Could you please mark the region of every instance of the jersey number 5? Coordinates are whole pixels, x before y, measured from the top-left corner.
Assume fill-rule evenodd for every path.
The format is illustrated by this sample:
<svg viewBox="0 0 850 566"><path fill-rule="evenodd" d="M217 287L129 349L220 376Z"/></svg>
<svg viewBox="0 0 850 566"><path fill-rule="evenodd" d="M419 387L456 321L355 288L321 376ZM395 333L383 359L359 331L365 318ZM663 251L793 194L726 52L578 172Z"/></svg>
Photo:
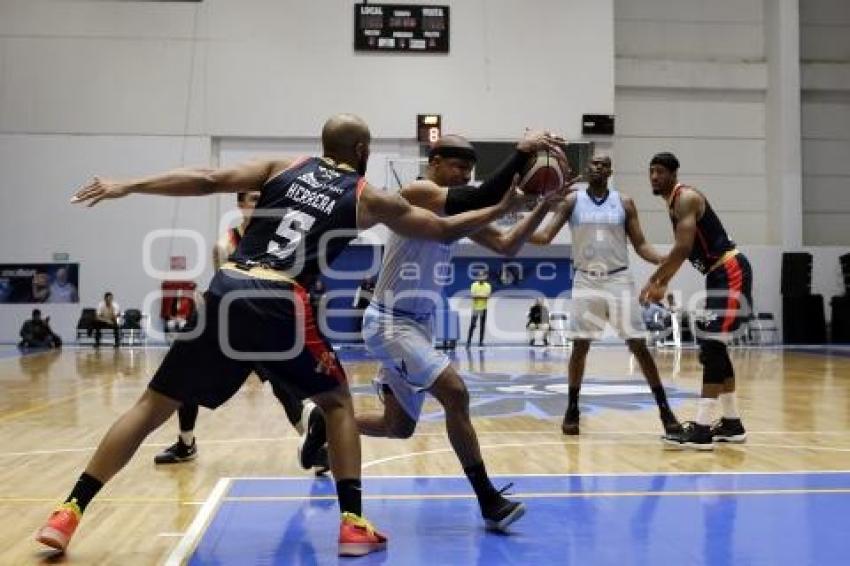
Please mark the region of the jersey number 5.
<svg viewBox="0 0 850 566"><path fill-rule="evenodd" d="M283 217L275 233L276 237L269 242L267 252L280 259L285 259L294 253L303 238L304 234L311 229L315 221L315 217L300 211L290 209Z"/></svg>

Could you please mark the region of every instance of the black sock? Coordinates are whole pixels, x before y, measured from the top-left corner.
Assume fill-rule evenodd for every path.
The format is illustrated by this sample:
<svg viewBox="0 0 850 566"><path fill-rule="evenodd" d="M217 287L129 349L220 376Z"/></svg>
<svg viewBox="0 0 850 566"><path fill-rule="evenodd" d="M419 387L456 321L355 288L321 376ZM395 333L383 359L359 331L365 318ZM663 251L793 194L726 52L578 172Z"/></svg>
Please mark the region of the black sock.
<svg viewBox="0 0 850 566"><path fill-rule="evenodd" d="M671 411L667 400L665 391L663 386L659 385L659 386L651 388L651 390L655 398L656 402L658 406L660 411Z"/></svg>
<svg viewBox="0 0 850 566"><path fill-rule="evenodd" d="M464 471L473 488L479 502L482 506L491 501L499 497L499 493L492 484L488 476L483 462L465 468Z"/></svg>
<svg viewBox="0 0 850 566"><path fill-rule="evenodd" d="M184 432L188 432L194 430L198 414L198 405L184 403L178 410L179 431Z"/></svg>
<svg viewBox="0 0 850 566"><path fill-rule="evenodd" d="M65 502L69 502L75 500L81 511L84 511L90 502L97 494L103 486L103 482L84 472L79 478Z"/></svg>
<svg viewBox="0 0 850 566"><path fill-rule="evenodd" d="M346 512L361 516L362 512L362 488L360 479L342 479L336 482L336 487L339 504L341 512Z"/></svg>
<svg viewBox="0 0 850 566"><path fill-rule="evenodd" d="M579 408L578 403L580 387L569 386L568 393L568 411L578 411Z"/></svg>

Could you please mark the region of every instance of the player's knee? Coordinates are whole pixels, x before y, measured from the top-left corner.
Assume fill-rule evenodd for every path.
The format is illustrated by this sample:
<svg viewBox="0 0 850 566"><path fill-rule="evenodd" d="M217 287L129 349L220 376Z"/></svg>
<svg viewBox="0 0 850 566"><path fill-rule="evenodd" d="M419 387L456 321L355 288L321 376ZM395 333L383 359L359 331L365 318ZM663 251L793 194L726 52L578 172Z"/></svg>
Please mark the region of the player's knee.
<svg viewBox="0 0 850 566"><path fill-rule="evenodd" d="M451 411L456 412L468 410L470 400L468 391L462 383L458 386L454 386L445 391L439 400L446 411Z"/></svg>
<svg viewBox="0 0 850 566"><path fill-rule="evenodd" d="M464 411L468 410L470 400L468 391L462 379L452 370L443 374L437 381L432 389L434 395L446 411Z"/></svg>
<svg viewBox="0 0 850 566"><path fill-rule="evenodd" d="M133 410L141 419L148 430L152 430L158 427L170 417L181 406L181 402L164 395L149 388L147 388L137 402Z"/></svg>
<svg viewBox="0 0 850 566"><path fill-rule="evenodd" d="M311 398L316 405L320 407L325 414L329 414L335 410L343 410L352 405L350 393L346 387L337 387L337 389L316 395Z"/></svg>
<svg viewBox="0 0 850 566"><path fill-rule="evenodd" d="M391 438L404 439L410 438L414 433L416 426L416 422L410 419L404 418L398 418L388 422L387 429Z"/></svg>
<svg viewBox="0 0 850 566"><path fill-rule="evenodd" d="M706 340L700 344L700 351L699 360L703 367L703 382L707 384L722 384L726 379L730 377L731 365L726 345L721 342L713 340Z"/></svg>

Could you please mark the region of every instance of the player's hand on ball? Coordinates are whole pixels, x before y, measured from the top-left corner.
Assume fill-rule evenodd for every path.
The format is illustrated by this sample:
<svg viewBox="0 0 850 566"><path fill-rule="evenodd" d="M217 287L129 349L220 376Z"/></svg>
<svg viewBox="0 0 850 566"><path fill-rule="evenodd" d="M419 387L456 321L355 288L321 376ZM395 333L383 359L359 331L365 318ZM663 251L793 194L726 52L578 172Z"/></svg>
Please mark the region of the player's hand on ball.
<svg viewBox="0 0 850 566"><path fill-rule="evenodd" d="M548 193L543 197L543 201L550 207L555 207L563 203L568 195L576 190L573 186L582 180L582 176L578 176L571 179L567 180L560 189Z"/></svg>
<svg viewBox="0 0 850 566"><path fill-rule="evenodd" d="M127 185L101 178L96 176L72 197L71 203L85 203L90 207L105 199L111 199L120 198L129 193Z"/></svg>
<svg viewBox="0 0 850 566"><path fill-rule="evenodd" d="M640 300L641 304L646 304L659 302L664 298L666 291L666 285L661 285L656 282L649 281L640 293Z"/></svg>
<svg viewBox="0 0 850 566"><path fill-rule="evenodd" d="M564 155L559 145L565 143L564 138L544 130L533 130L527 129L523 137L517 144L517 149L522 152L531 153L547 150L551 151L557 154Z"/></svg>

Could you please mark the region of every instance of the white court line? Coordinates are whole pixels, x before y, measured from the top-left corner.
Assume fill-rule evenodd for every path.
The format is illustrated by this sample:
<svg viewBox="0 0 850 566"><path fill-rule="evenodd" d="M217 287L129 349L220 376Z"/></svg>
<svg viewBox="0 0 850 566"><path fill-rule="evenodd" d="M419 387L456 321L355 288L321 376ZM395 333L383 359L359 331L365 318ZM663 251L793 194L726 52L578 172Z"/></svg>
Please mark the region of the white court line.
<svg viewBox="0 0 850 566"><path fill-rule="evenodd" d="M654 442L630 442L623 440L609 440L598 442L591 440L597 436L648 436L657 437L661 436L661 432L622 431L601 431L582 434L583 440L563 440L559 442L549 442L545 444L569 446L585 446L616 444L626 445L649 446L658 444ZM51 456L55 454L70 454L78 452L94 452L98 446L85 446L80 448L57 448L46 450L29 450L21 452L0 452L0 458L11 458L21 456ZM758 436L792 436L813 435L850 436L850 430L800 431L795 432L781 430L755 431L751 430L747 433ZM252 438L233 438L217 440L205 440L202 444L243 444L251 442L298 442L299 436L281 436L280 437ZM747 441L747 446L753 446L794 449L807 449L840 452L850 452L850 448L834 448L827 446L802 446L786 444L755 444ZM520 430L507 432L479 432L477 436L503 436L512 434L533 436L546 435L562 437L563 433L559 431L544 431ZM417 432L416 437L445 437L447 433L441 432ZM143 443L139 448L161 448L171 444L164 442Z"/></svg>
<svg viewBox="0 0 850 566"><path fill-rule="evenodd" d="M427 455L446 453L453 453L453 449L452 447L406 453L364 462L361 466L363 470L385 463ZM621 441L587 442L544 441L546 442L536 442L533 446L555 446L608 445L615 445L622 446L626 445L662 446L657 442L625 442ZM793 450L798 449L819 451L850 452L850 448L838 448L814 446L803 446L772 444L760 444L747 442L746 446L768 448ZM528 448L528 443L507 443L494 445L481 445L479 449L510 448ZM672 454L681 454L681 451L668 452Z"/></svg>
<svg viewBox="0 0 850 566"><path fill-rule="evenodd" d="M564 439L560 444L567 446L575 445L614 444L656 444L645 442L630 442L617 441L595 442L589 439L598 436L650 436L657 437L661 435L660 431L629 431L625 432L613 431L601 431L582 433L583 440L570 441ZM12 452L0 452L0 457L41 456L47 456L64 453L92 452L98 447L63 448ZM238 444L256 442L298 442L301 437L293 436L285 437L265 437L206 440L198 443L203 445ZM758 431L748 430L748 434L757 435L821 435L850 436L850 430L822 431ZM537 436L546 435L562 437L563 433L559 431L496 431L476 433L479 437L492 436L503 436L507 434ZM415 437L446 437L445 432L416 433ZM810 447L792 446L787 448L813 448L823 450L850 451L850 448ZM154 448L170 446L170 443L144 443L139 448ZM769 446L782 447L785 445L755 444L747 442L752 446Z"/></svg>
<svg viewBox="0 0 850 566"><path fill-rule="evenodd" d="M181 566L194 549L199 539L221 502L231 483L231 478L220 478L190 526L177 545L170 554L164 563L165 566Z"/></svg>
<svg viewBox="0 0 850 566"><path fill-rule="evenodd" d="M0 457L32 456L45 455L52 455L62 453L93 452L97 446L61 449L38 450L15 452L0 452ZM214 444L229 444L255 442L274 442L278 441L299 442L301 437L294 436L290 437L254 438L207 440L202 443L205 445ZM171 445L171 443L144 443L138 448L151 448L166 447Z"/></svg>
<svg viewBox="0 0 850 566"><path fill-rule="evenodd" d="M491 474L490 477L595 477L646 476L666 475L677 476L704 475L781 475L850 474L850 469L837 469L833 470L807 470L763 471L754 470L744 471L693 471L623 472L583 472L561 473L519 473ZM466 479L466 475L452 474L395 474L393 475L364 475L361 479L399 479L422 478L459 478ZM233 481L267 481L271 480L288 481L304 481L312 478L295 476L236 476L229 478Z"/></svg>

